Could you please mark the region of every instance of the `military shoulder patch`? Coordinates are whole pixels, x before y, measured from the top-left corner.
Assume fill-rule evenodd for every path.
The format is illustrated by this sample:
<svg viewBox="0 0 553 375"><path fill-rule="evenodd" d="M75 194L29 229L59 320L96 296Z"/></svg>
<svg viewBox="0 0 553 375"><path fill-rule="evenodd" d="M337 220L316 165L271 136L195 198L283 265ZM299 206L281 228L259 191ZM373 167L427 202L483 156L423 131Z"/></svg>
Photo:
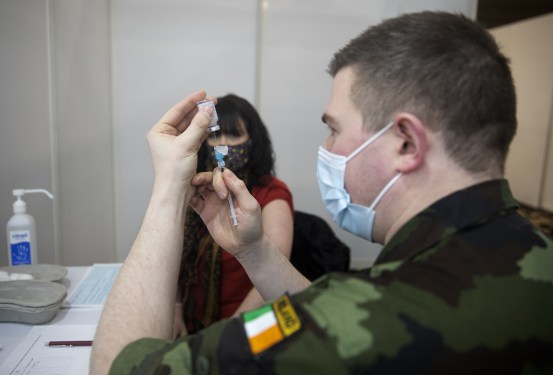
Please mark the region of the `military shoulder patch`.
<svg viewBox="0 0 553 375"><path fill-rule="evenodd" d="M283 295L272 303L252 311L244 313L244 325L252 354L256 355L268 349L298 331L301 327L301 322L287 295Z"/></svg>

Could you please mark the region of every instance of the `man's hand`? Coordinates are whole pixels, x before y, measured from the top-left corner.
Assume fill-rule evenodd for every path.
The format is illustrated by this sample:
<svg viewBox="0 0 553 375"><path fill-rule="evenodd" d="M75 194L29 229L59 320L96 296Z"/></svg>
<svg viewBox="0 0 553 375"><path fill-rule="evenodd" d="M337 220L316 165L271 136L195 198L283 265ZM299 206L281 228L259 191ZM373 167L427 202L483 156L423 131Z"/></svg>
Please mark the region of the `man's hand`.
<svg viewBox="0 0 553 375"><path fill-rule="evenodd" d="M201 217L216 242L223 248L237 257L243 252L259 247L263 234L261 215L261 210L257 201L249 192L245 184L230 170L225 168L223 172L218 167L212 172L198 173L191 181L192 185L196 187L196 194L189 203ZM239 226L234 226L230 218L230 212L227 196L232 193Z"/></svg>
<svg viewBox="0 0 553 375"><path fill-rule="evenodd" d="M236 257L246 271L253 284L264 300L274 299L286 292L294 293L304 289L311 283L294 268L278 248L263 231L261 210L257 201L249 192L244 182L238 179L233 172L225 168L224 173L217 169L212 173L199 173L191 181L192 185L196 187L196 193L189 203L201 217L215 241L223 248ZM226 195L232 193L238 220L238 226L232 226Z"/></svg>
<svg viewBox="0 0 553 375"><path fill-rule="evenodd" d="M196 171L197 159L197 152L201 144L208 135L206 131L213 113L211 108L207 107L198 113L195 103L206 98L205 92L199 91L188 96L169 110L148 133L147 138L149 145L156 181L175 182L175 179L182 181L187 188Z"/></svg>

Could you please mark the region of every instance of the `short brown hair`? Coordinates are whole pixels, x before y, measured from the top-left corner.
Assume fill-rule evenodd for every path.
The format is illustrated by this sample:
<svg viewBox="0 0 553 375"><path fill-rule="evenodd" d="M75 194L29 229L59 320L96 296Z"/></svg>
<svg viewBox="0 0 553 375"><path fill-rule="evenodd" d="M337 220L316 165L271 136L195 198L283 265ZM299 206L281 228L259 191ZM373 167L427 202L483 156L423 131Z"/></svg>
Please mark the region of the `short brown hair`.
<svg viewBox="0 0 553 375"><path fill-rule="evenodd" d="M470 172L483 172L496 168L502 173L509 146L516 132L516 96L508 60L501 52L493 37L481 26L464 16L445 12L422 12L402 15L369 28L336 53L329 64L328 72L334 77L343 67L352 67L356 76L351 93L353 103L361 110L366 127L383 127L396 113L403 111L412 113L422 119L430 129L442 132L449 153L453 160Z"/></svg>

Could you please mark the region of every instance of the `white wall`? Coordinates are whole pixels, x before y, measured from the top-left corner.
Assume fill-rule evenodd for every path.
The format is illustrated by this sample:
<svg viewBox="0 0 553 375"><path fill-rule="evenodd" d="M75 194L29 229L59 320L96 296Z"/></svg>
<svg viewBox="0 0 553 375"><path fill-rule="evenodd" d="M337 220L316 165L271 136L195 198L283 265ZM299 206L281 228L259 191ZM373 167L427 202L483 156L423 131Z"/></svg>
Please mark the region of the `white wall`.
<svg viewBox="0 0 553 375"><path fill-rule="evenodd" d="M4 227L12 212L12 188L44 188L52 190L52 168L55 163L52 156L56 149L52 147L51 128L50 87L48 17L47 3L30 0L14 1L1 0L0 5L0 164L0 212L1 222ZM43 195L30 195L25 197L28 210L32 210L36 221L42 224L37 229L37 237L43 242L40 259L53 259L54 227L53 202ZM5 228L0 243L0 264L7 264L7 245Z"/></svg>
<svg viewBox="0 0 553 375"><path fill-rule="evenodd" d="M336 51L369 26L397 14L399 3L387 0L371 1L327 1L322 7L319 0L302 1L283 0L270 3L265 13L264 22L261 85L260 94L261 102L259 107L271 132L277 157L277 175L288 183L294 194L295 209L317 214L327 220L338 236L351 247L355 264L372 262L381 248L346 232L333 223L321 201L316 179L316 161L318 148L328 135L327 127L320 120L330 95L332 80L326 71L329 60Z"/></svg>
<svg viewBox="0 0 553 375"><path fill-rule="evenodd" d="M151 164L144 135L167 109L190 92L205 88L210 95L218 96L233 91L253 101L255 85L256 19L257 9L256 0L214 0L198 2L185 2L177 0L160 0L152 1L118 0L112 2L112 26L114 124L116 148L117 193L118 257L122 260L130 247L141 222L150 194L152 182Z"/></svg>
<svg viewBox="0 0 553 375"><path fill-rule="evenodd" d="M111 60L109 51L110 33L109 0L56 0L50 2L50 29L51 41L53 124L57 145L57 156L53 179L60 219L59 262L68 265L91 264L99 260L106 262L115 261L114 195L113 152L111 113L112 108L110 70ZM42 226L46 222L40 221L37 225Z"/></svg>
<svg viewBox="0 0 553 375"><path fill-rule="evenodd" d="M1 172L0 185L0 222L6 223L12 212L11 190L15 188L46 188L55 194L54 202L41 195L26 195L27 209L36 219L39 262L72 265L82 265L100 261L108 262L116 260L115 247L111 105L110 56L109 52L110 34L109 2L105 0L88 1L82 0L17 0L0 0L0 124L1 128L0 147ZM6 239L0 242L0 264L7 264Z"/></svg>
<svg viewBox="0 0 553 375"><path fill-rule="evenodd" d="M476 0L421 1L363 0L209 0L198 2L179 0L43 0L0 0L0 78L0 105L2 178L0 182L0 220L5 223L11 214L11 189L43 187L56 193L54 204L43 197L29 197L29 209L37 220L41 262L80 265L123 259L132 243L148 201L152 182L152 174L145 137L147 131L169 106L191 91L201 88L216 96L233 92L248 98L258 107L272 135L277 156L277 173L293 190L296 208L328 217L320 201L315 176L316 150L327 134L319 119L329 96L331 80L325 72L329 59L338 48L371 24L400 13L428 9L440 9L475 15ZM355 263L370 263L379 250L333 226L338 235L351 246ZM0 265L7 262L5 240L0 250Z"/></svg>

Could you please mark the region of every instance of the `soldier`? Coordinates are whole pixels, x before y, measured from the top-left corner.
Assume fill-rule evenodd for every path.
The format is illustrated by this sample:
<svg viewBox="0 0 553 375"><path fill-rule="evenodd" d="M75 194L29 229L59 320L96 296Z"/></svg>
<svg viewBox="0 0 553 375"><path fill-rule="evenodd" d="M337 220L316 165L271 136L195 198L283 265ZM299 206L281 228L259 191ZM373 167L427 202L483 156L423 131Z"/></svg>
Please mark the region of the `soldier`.
<svg viewBox="0 0 553 375"><path fill-rule="evenodd" d="M481 27L464 16L438 12L406 14L368 29L335 54L328 68L334 80L331 97L322 118L331 132L319 152L317 173L323 201L335 221L345 230L385 246L372 268L357 272L328 274L309 285L262 232L258 203L230 170L194 176L197 152L209 122L210 110L195 115L194 104L206 96L203 92L192 94L170 110L148 134L155 170L155 183L151 201L141 229L103 311L94 343L91 367L93 374L105 373L112 364L111 373L272 373L276 374L411 373L550 373L553 369L553 242L517 213L517 204L503 175L507 150L516 130L515 92L508 63L491 36ZM184 205L189 204L200 214L216 241L238 259L259 291L268 302L264 307L218 323L195 335L170 342L175 280L180 262ZM225 196L232 192L241 225L231 227Z"/></svg>

